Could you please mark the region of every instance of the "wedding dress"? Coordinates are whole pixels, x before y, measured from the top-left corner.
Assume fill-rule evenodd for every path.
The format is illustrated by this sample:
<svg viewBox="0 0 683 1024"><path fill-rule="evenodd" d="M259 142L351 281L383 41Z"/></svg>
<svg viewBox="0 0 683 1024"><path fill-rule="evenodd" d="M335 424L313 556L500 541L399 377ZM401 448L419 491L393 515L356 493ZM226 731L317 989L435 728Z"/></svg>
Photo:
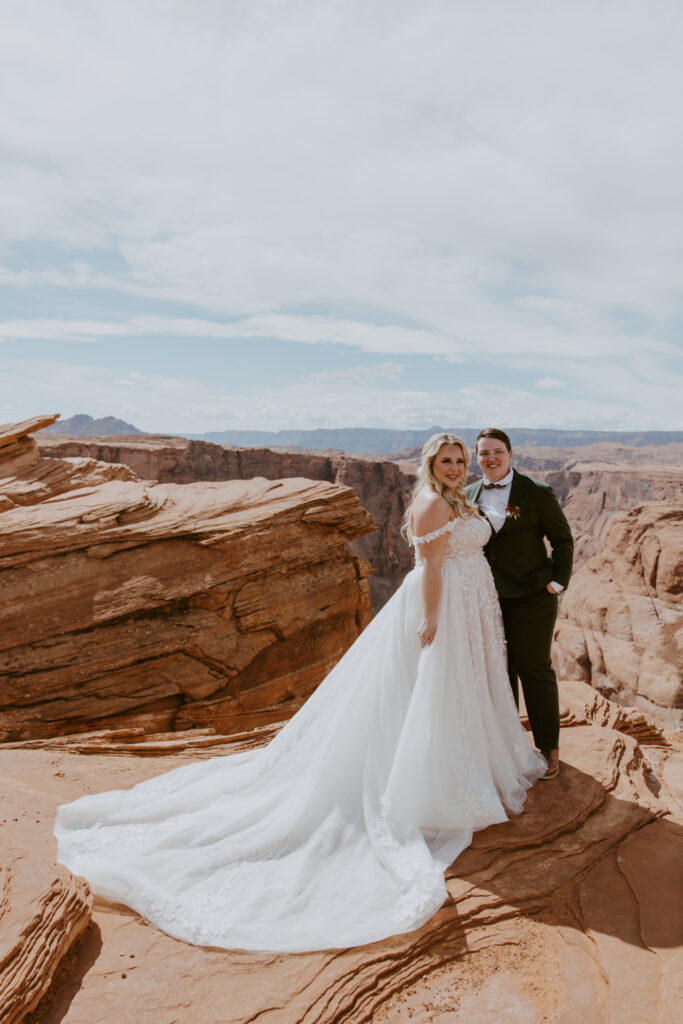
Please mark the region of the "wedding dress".
<svg viewBox="0 0 683 1024"><path fill-rule="evenodd" d="M56 829L59 861L87 879L96 894L131 907L169 935L195 944L235 949L295 952L360 945L420 927L448 897L443 872L470 843L473 832L522 810L526 790L546 769L545 761L530 745L518 717L507 676L502 625L495 588L482 550L491 529L485 519L456 519L418 541L425 543L448 531L436 638L422 650L416 632L422 616L420 558L401 586L294 717L266 747L184 766L125 790L89 795L59 808Z"/></svg>

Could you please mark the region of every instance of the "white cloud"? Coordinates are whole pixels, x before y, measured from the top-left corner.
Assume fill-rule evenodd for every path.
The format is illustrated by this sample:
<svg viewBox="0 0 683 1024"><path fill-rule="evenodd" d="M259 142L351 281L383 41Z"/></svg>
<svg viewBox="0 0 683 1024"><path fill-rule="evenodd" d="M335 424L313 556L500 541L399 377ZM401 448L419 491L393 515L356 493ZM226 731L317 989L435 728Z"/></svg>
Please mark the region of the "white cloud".
<svg viewBox="0 0 683 1024"><path fill-rule="evenodd" d="M95 416L115 415L149 432L199 433L229 428L271 429L352 426L426 427L437 424L447 427L476 426L487 418L510 427L544 427L598 429L683 429L680 413L664 421L661 408L676 408L677 384L654 376L633 377L626 368L616 368L609 381L601 382L588 369L574 379L574 388L545 390L486 379L459 387L451 384L436 368L432 379L423 386L410 385L407 371L395 383L382 378L381 370L360 384L359 377L331 374L325 381L302 378L286 387L256 382L248 391L222 382L231 379L222 371L199 380L189 363L183 375L166 372L159 358L159 370L136 378L93 364L74 365L52 360L20 359L13 355L4 365L0 381L0 402L7 420L20 420L44 412L60 411L64 417L86 411ZM640 403L635 407L627 396L639 387Z"/></svg>
<svg viewBox="0 0 683 1024"><path fill-rule="evenodd" d="M389 362L366 366L353 367L343 370L330 372L322 371L308 374L307 379L310 383L321 384L335 383L347 385L353 387L366 387L371 383L392 384L399 380L403 373L403 368L400 364Z"/></svg>
<svg viewBox="0 0 683 1024"><path fill-rule="evenodd" d="M0 285L18 295L43 297L40 320L14 313L0 329L0 339L78 341L120 337L273 338L309 345L332 342L386 359L422 353L455 362L485 360L528 375L528 393L538 402L543 380L559 379L548 414L582 410L580 384L597 376L624 416L651 416L636 370L649 352L650 373L672 381L683 262L683 240L671 229L683 212L681 127L670 110L683 84L677 41L683 28L683 9L677 0L607 2L426 0L422 3L294 0L183 0L117 1L22 0L4 14L0 59L3 93L13 100L0 108L3 156L0 162ZM106 313L91 297L108 291ZM55 288L66 293L49 311ZM614 396L614 379L629 391ZM185 302L193 315L177 316Z"/></svg>
<svg viewBox="0 0 683 1024"><path fill-rule="evenodd" d="M553 377L543 377L534 382L534 387L545 389L554 389L566 387L566 382Z"/></svg>
<svg viewBox="0 0 683 1024"><path fill-rule="evenodd" d="M308 345L339 344L366 352L397 356L410 354L438 356L452 362L491 357L515 362L527 358L551 357L590 360L610 357L631 358L648 351L651 357L674 357L677 353L676 347L669 342L637 334L621 333L593 328L584 332L541 325L532 319L494 318L478 321L460 320L455 337L437 332L395 324L384 325L317 314L263 314L223 322L197 318L162 316L133 316L116 320L69 320L42 318L0 321L0 340L16 339L89 342L99 338L161 335L225 340L274 339Z"/></svg>

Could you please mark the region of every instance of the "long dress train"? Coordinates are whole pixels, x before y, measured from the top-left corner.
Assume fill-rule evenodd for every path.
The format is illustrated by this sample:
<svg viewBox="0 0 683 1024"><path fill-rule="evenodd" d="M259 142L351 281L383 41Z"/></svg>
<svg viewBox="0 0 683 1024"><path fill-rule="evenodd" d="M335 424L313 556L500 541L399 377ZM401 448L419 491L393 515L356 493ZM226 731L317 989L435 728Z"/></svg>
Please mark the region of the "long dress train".
<svg viewBox="0 0 683 1024"><path fill-rule="evenodd" d="M292 952L356 946L420 927L447 899L444 871L471 841L473 832L521 811L528 787L545 771L545 761L529 744L518 717L507 675L500 610L490 571L482 551L491 530L485 519L456 519L419 542L449 533L442 571L442 591L435 640L422 651L416 632L422 616L420 558L401 586L303 706L266 748L190 764L125 790L89 795L59 808L56 827L59 861L88 880L94 893L129 906L170 935L195 944L227 948Z"/></svg>

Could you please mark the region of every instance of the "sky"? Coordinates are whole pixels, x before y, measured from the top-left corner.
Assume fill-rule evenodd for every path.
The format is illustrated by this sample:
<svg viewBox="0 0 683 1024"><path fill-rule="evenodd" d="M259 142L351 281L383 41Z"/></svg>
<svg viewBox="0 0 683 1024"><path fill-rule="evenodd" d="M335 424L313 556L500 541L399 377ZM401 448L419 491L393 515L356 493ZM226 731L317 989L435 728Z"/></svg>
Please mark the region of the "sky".
<svg viewBox="0 0 683 1024"><path fill-rule="evenodd" d="M682 3L675 0L156 0L2 0L0 7L0 422L13 422L44 413L114 415L151 432L342 427L516 426L614 430L683 429L683 357L681 344L683 257Z"/></svg>

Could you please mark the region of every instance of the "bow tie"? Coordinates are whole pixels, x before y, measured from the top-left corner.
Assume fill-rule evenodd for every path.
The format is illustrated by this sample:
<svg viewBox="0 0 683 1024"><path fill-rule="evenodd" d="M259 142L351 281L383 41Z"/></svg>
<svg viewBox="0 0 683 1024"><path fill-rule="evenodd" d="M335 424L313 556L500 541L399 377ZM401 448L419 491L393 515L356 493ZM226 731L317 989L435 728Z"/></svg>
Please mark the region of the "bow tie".
<svg viewBox="0 0 683 1024"><path fill-rule="evenodd" d="M505 489L506 485L501 483L483 483L483 489Z"/></svg>

